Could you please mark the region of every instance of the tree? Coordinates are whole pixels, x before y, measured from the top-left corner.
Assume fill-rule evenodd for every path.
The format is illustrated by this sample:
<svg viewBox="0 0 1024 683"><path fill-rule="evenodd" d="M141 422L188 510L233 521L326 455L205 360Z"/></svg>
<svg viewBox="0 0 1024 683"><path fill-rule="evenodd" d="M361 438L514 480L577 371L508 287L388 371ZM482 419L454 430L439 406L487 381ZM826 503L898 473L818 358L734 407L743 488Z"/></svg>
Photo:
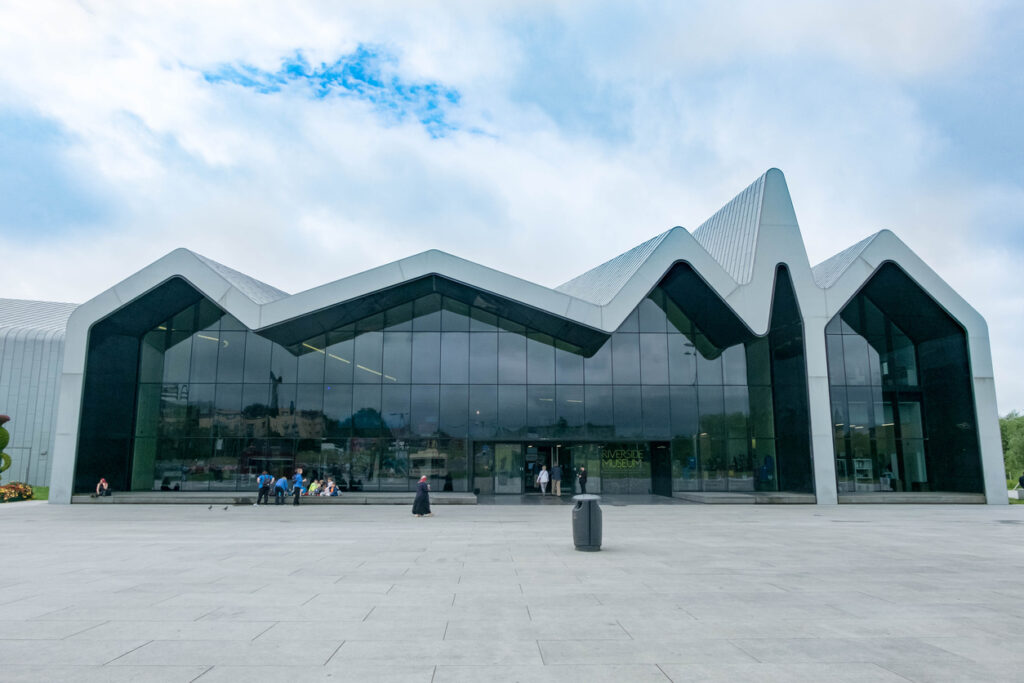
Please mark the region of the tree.
<svg viewBox="0 0 1024 683"><path fill-rule="evenodd" d="M1005 467L1007 472L1007 479L1014 482L1024 471L1024 416L1017 411L1012 411L1000 420L1000 428Z"/></svg>

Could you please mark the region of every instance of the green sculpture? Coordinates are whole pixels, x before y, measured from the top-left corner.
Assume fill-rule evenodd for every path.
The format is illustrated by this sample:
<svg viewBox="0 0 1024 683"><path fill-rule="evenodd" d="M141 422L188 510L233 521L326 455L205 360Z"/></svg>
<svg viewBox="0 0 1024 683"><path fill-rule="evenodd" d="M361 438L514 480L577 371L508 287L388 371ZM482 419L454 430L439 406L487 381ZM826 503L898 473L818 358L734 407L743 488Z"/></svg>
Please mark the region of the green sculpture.
<svg viewBox="0 0 1024 683"><path fill-rule="evenodd" d="M0 473L10 468L12 463L11 458L8 454L3 453L3 449L7 446L10 440L10 434L3 426L6 422L10 421L10 417L6 415L0 415ZM1 482L3 477L0 477Z"/></svg>

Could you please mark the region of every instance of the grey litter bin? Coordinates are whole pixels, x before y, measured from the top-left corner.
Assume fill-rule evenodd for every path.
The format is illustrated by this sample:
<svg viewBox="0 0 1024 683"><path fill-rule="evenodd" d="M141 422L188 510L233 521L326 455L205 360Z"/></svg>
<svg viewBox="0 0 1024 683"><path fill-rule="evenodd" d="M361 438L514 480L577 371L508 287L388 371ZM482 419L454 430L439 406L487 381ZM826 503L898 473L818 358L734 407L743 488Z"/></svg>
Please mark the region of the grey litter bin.
<svg viewBox="0 0 1024 683"><path fill-rule="evenodd" d="M573 495L574 506L572 513L573 537L576 550L585 551L599 551L602 540L602 513L599 504L600 496L589 494Z"/></svg>

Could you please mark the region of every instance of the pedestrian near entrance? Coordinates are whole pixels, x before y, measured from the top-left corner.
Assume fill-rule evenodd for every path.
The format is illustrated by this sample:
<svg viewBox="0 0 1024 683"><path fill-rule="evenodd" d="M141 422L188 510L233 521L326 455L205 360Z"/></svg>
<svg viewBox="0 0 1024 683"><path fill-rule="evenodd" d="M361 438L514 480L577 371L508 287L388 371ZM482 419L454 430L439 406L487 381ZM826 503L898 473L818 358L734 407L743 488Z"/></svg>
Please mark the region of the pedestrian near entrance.
<svg viewBox="0 0 1024 683"><path fill-rule="evenodd" d="M274 488L275 490L275 505L283 505L285 497L287 493L288 485L288 479L283 475L276 480Z"/></svg>
<svg viewBox="0 0 1024 683"><path fill-rule="evenodd" d="M536 480L539 487L541 489L542 495L546 495L547 485L550 478L550 474L547 469L547 465L543 465L537 476Z"/></svg>
<svg viewBox="0 0 1024 683"><path fill-rule="evenodd" d="M412 511L415 516L419 517L428 516L433 516L430 508L429 493L430 488L427 482L427 478L424 474L420 479L417 486L417 492L415 497Z"/></svg>
<svg viewBox="0 0 1024 683"><path fill-rule="evenodd" d="M551 476L552 490L553 495L560 497L561 495L561 488L562 470L559 464L555 463L552 467L550 475Z"/></svg>
<svg viewBox="0 0 1024 683"><path fill-rule="evenodd" d="M304 470L300 467L295 469L295 473L293 475L293 490L294 498L293 505L297 507L300 503L300 498L304 490L303 484L304 480L302 474Z"/></svg>
<svg viewBox="0 0 1024 683"><path fill-rule="evenodd" d="M581 493L585 494L586 492L587 475L585 467L580 466L577 476L577 479L580 485Z"/></svg>
<svg viewBox="0 0 1024 683"><path fill-rule="evenodd" d="M258 489L258 498L255 505L259 505L262 501L263 504L269 504L269 497L271 485L274 480L272 476L271 477L265 469L257 479Z"/></svg>

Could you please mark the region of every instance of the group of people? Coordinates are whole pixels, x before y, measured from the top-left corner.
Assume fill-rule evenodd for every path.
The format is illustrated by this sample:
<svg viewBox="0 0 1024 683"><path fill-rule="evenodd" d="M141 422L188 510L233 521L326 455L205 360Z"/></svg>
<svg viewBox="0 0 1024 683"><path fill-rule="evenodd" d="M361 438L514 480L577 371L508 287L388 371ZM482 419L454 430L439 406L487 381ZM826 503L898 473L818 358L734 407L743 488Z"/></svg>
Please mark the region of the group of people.
<svg viewBox="0 0 1024 683"><path fill-rule="evenodd" d="M335 496L340 495L340 491L333 478L314 480L306 487L307 480L303 477L303 468L297 467L290 480L283 475L276 479L265 470L256 478L259 489L257 501L254 505L269 504L270 490L274 489L275 504L283 505L287 495L293 495L293 505L298 506L302 495ZM430 508L429 493L430 489L426 476L422 476L419 481L413 507L413 514L418 517L433 516Z"/></svg>
<svg viewBox="0 0 1024 683"><path fill-rule="evenodd" d="M265 470L257 478L257 483L259 490L257 501L254 505L269 504L269 498L272 488L275 496L275 504L283 505L288 494L293 496L293 505L298 506L302 495L311 495L311 490L306 488L306 480L303 476L303 469L299 467L294 470L291 480L283 475L276 479ZM317 495L337 495L337 488L332 478L323 488L324 492ZM318 491L320 487L320 482L314 482ZM327 493L328 489L335 493Z"/></svg>
<svg viewBox="0 0 1024 683"><path fill-rule="evenodd" d="M542 495L547 495L547 489L549 482L552 487L552 494L555 496L561 496L561 485L563 477L563 472L561 466L556 462L549 471L546 465L542 465L541 469L536 476L535 483L541 491ZM577 472L576 479L580 486L581 493L586 493L587 474L585 467L580 467Z"/></svg>

